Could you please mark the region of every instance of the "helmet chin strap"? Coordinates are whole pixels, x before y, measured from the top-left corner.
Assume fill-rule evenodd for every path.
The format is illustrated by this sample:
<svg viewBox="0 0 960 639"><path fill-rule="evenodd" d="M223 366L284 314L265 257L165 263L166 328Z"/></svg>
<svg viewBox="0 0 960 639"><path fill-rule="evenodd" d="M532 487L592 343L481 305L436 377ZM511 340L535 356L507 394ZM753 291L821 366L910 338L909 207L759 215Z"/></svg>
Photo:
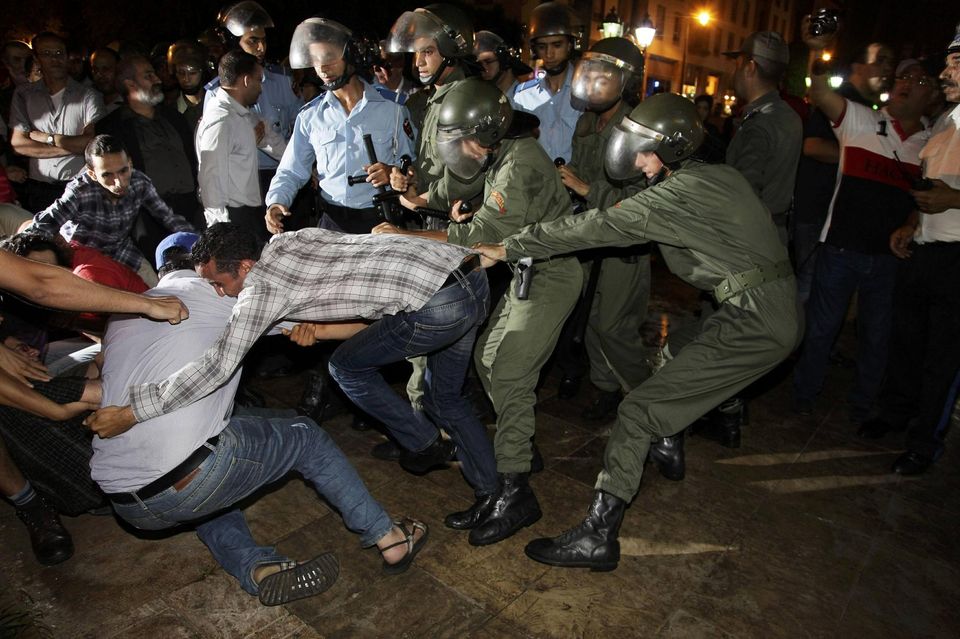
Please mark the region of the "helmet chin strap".
<svg viewBox="0 0 960 639"><path fill-rule="evenodd" d="M334 82L321 84L326 91L335 91L346 85L355 74L356 72L352 65L346 65L345 73L335 80Z"/></svg>
<svg viewBox="0 0 960 639"><path fill-rule="evenodd" d="M667 166L662 166L656 175L651 178L647 178L648 188L654 186L664 180L667 176L669 172Z"/></svg>
<svg viewBox="0 0 960 639"><path fill-rule="evenodd" d="M496 154L494 149L487 150L487 152L480 170L481 173L485 173L492 165L495 159Z"/></svg>
<svg viewBox="0 0 960 639"><path fill-rule="evenodd" d="M545 72L550 76L556 76L561 74L566 71L569 60L564 60L560 65L550 68L544 67Z"/></svg>
<svg viewBox="0 0 960 639"><path fill-rule="evenodd" d="M453 59L444 56L443 60L438 68L430 78L428 82L422 83L428 86L433 86L437 81L446 69L453 66Z"/></svg>

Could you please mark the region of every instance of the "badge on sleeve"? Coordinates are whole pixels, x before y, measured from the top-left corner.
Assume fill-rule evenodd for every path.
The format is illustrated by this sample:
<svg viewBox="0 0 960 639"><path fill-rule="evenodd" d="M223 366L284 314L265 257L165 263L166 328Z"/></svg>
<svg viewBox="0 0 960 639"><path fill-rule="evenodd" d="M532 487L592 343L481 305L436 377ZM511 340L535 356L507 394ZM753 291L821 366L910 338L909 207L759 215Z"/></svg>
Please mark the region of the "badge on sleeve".
<svg viewBox="0 0 960 639"><path fill-rule="evenodd" d="M410 140L414 140L414 135L412 125L408 119L404 119L403 125L402 126L405 133Z"/></svg>
<svg viewBox="0 0 960 639"><path fill-rule="evenodd" d="M491 197L496 203L498 207L500 216L501 215L505 214L506 210L505 205L505 200L503 195L496 191L491 192Z"/></svg>

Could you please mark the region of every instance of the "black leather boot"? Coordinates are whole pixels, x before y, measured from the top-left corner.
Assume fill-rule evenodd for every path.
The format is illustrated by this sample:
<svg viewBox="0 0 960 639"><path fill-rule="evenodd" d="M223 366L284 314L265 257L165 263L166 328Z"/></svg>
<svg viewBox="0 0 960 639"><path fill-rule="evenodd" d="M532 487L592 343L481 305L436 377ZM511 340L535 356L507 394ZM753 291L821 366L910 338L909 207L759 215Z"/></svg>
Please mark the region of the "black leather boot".
<svg viewBox="0 0 960 639"><path fill-rule="evenodd" d="M747 423L747 401L737 396L735 396L723 402L716 408L708 414L705 424L699 429L698 434L715 441L728 448L739 448L741 444L741 430L743 425Z"/></svg>
<svg viewBox="0 0 960 639"><path fill-rule="evenodd" d="M683 431L671 437L653 439L649 451L649 456L656 466L663 477L672 481L682 481L685 476L685 456Z"/></svg>
<svg viewBox="0 0 960 639"><path fill-rule="evenodd" d="M469 534L469 544L476 546L494 544L511 536L524 527L531 525L540 519L542 515L537 499L528 483L529 473L501 473L499 486L488 514Z"/></svg>
<svg viewBox="0 0 960 639"><path fill-rule="evenodd" d="M601 391L593 403L582 411L581 416L585 419L593 421L607 420L615 416L620 403L624 397L618 389L617 391Z"/></svg>
<svg viewBox="0 0 960 639"><path fill-rule="evenodd" d="M561 399L573 399L579 392L581 381L581 377L565 376L561 380L558 389L558 397Z"/></svg>
<svg viewBox="0 0 960 639"><path fill-rule="evenodd" d="M583 522L575 528L569 530L554 538L541 538L531 541L525 548L526 555L536 561L553 566L589 568L593 571L609 571L616 568L620 557L620 548L618 536L626 505L623 500L603 491L596 491L593 501Z"/></svg>
<svg viewBox="0 0 960 639"><path fill-rule="evenodd" d="M460 530L464 530L476 528L479 523L484 520L490 511L495 501L496 493L492 493L487 495L479 496L471 507L465 510L452 513L446 516L443 523L449 528Z"/></svg>
<svg viewBox="0 0 960 639"><path fill-rule="evenodd" d="M421 475L438 468L447 468L450 461L455 458L456 446L452 440L448 440L438 437L432 444L422 451L416 452L401 449L399 456L399 463L403 469L413 474Z"/></svg>
<svg viewBox="0 0 960 639"><path fill-rule="evenodd" d="M55 509L44 500L41 496L37 495L26 504L18 507L16 513L28 530L34 554L38 562L44 565L56 565L69 559L74 554L74 547L70 534L63 526Z"/></svg>

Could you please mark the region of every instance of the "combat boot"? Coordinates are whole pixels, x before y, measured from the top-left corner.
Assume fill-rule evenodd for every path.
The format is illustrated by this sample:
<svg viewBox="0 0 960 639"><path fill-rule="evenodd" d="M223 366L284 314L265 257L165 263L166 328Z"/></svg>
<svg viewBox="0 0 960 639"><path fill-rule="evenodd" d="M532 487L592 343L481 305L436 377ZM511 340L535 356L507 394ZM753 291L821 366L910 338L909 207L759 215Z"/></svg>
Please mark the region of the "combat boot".
<svg viewBox="0 0 960 639"><path fill-rule="evenodd" d="M682 481L685 476L685 456L683 431L670 437L654 439L651 443L649 455L663 477L672 481Z"/></svg>
<svg viewBox="0 0 960 639"><path fill-rule="evenodd" d="M620 557L620 547L618 536L626 505L623 500L611 494L597 490L586 517L580 525L553 538L541 538L531 541L525 548L526 555L536 561L553 566L589 568L593 571L609 571L616 568Z"/></svg>
<svg viewBox="0 0 960 639"><path fill-rule="evenodd" d="M469 544L476 546L490 545L506 539L524 527L531 525L540 519L542 515L537 499L528 483L529 473L500 473L499 478L499 486L488 514L469 534Z"/></svg>
<svg viewBox="0 0 960 639"><path fill-rule="evenodd" d="M702 425L698 429L698 434L712 440L717 441L723 446L729 448L739 448L741 444L741 430L743 425L747 423L747 402L739 396L734 396L723 402L708 414Z"/></svg>
<svg viewBox="0 0 960 639"><path fill-rule="evenodd" d="M61 563L69 559L74 554L74 547L71 536L62 524L55 509L39 495L23 505L16 508L16 516L24 523L29 533L33 552L38 562L48 566Z"/></svg>
<svg viewBox="0 0 960 639"><path fill-rule="evenodd" d="M620 403L623 398L622 393L618 390L614 391L601 391L593 403L582 411L581 416L585 419L593 421L607 420L615 416Z"/></svg>

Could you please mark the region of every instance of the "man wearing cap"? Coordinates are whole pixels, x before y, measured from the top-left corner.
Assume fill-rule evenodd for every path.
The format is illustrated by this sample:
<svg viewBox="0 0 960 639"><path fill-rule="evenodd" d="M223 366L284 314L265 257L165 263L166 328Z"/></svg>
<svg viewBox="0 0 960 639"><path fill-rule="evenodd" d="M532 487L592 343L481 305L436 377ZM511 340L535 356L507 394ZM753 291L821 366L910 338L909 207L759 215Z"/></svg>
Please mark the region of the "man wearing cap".
<svg viewBox="0 0 960 639"><path fill-rule="evenodd" d="M908 429L907 451L894 462L893 471L905 476L924 473L942 453L945 436L957 395L960 354L960 287L960 108L960 37L959 31L948 47L945 67L939 78L947 101L954 104L953 109L939 118L920 154L928 189L911 191L918 210L890 238L891 249L899 259L893 302L893 319L887 372L881 393L879 418L865 423L859 433L867 438L882 437L887 431Z"/></svg>
<svg viewBox="0 0 960 639"><path fill-rule="evenodd" d="M857 293L858 306L857 380L849 398L849 420L858 424L871 417L886 367L897 259L891 251L889 236L905 224L917 204L910 191L922 174L919 153L930 136L924 126L923 115L939 94L938 82L916 61L902 68L896 77L888 106L878 110L849 101L829 88L827 81L828 68L819 56L821 51L833 42L831 36L806 36L805 41L812 51L810 100L833 122L841 149L839 175L828 218L821 235L821 245L806 313L806 332L803 349L794 371L794 409L801 414L811 414L817 397L823 385L834 340L841 329L851 297Z"/></svg>
<svg viewBox="0 0 960 639"><path fill-rule="evenodd" d="M755 32L748 37L739 51L724 52L726 56L735 59L736 67L733 78L736 97L745 105L740 126L730 143L726 153L726 163L742 173L771 213L782 242L787 245L786 221L793 194L795 177L802 144L802 123L796 112L779 96L778 86L789 61L789 50L781 35L775 32Z"/></svg>
<svg viewBox="0 0 960 639"><path fill-rule="evenodd" d="M476 43L474 49L477 61L482 66L481 77L488 82L493 82L511 101L519 82L517 78L529 75L533 70L518 58L512 55L504 40L498 35L490 31L477 31L476 36Z"/></svg>

